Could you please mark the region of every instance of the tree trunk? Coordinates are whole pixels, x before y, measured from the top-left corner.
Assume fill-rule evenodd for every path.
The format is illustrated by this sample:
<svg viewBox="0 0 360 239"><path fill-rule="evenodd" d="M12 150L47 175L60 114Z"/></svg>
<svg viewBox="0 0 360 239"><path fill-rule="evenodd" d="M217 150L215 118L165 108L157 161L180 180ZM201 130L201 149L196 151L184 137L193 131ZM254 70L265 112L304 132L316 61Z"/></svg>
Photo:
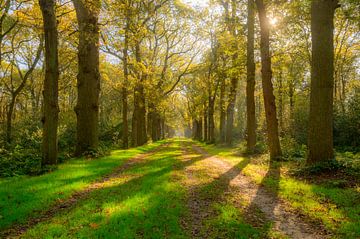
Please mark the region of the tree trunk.
<svg viewBox="0 0 360 239"><path fill-rule="evenodd" d="M247 78L246 93L247 115L247 151L251 153L254 152L256 143L256 127L255 104L255 73L256 67L255 69L254 50L254 24L255 20L254 11L254 0L248 0L248 14L247 25L248 29L247 42Z"/></svg>
<svg viewBox="0 0 360 239"><path fill-rule="evenodd" d="M42 165L52 165L57 164L58 144L57 136L59 107L58 102L58 83L59 77L58 54L58 39L57 22L55 10L55 0L39 0L40 5L43 17L45 40L45 64L46 70L43 95L44 99L43 106L43 116L42 120L43 126L43 140L42 144L43 150L43 158Z"/></svg>
<svg viewBox="0 0 360 239"><path fill-rule="evenodd" d="M133 145L135 146L139 146L143 145L147 142L146 123L146 108L145 95L143 83L144 78L143 73L144 72L139 72L137 81L138 80L137 84L134 89L134 103L133 126L132 128L133 132ZM136 60L139 65L141 62L140 41L137 41L135 47Z"/></svg>
<svg viewBox="0 0 360 239"><path fill-rule="evenodd" d="M231 145L232 144L233 136L234 113L234 112L236 100L237 88L237 82L238 82L237 78L233 77L231 80L231 86L229 98L229 101L226 113L226 136L225 141L227 145Z"/></svg>
<svg viewBox="0 0 360 239"><path fill-rule="evenodd" d="M222 77L221 81L220 90L220 143L225 143L226 133L226 120L225 101L225 94L226 86L225 77Z"/></svg>
<svg viewBox="0 0 360 239"><path fill-rule="evenodd" d="M234 118L234 113L236 101L238 82L238 77L237 75L233 73L231 77L230 92L228 101L228 105L226 115L226 138L225 140L227 145L231 145L232 143L233 138ZM234 69L237 65L236 61L237 61L238 56L237 50L236 36L237 38L236 29L236 16L237 4L236 0L232 0L231 3L232 7L231 20L231 22L229 18L227 25L228 23L228 27L230 34L234 37L235 43L234 50L235 52L232 57L232 65Z"/></svg>
<svg viewBox="0 0 360 239"><path fill-rule="evenodd" d="M7 108L8 108L7 110L6 127L6 142L9 144L11 144L12 140L12 120L14 108L16 100L16 96L12 95L12 98L10 103Z"/></svg>
<svg viewBox="0 0 360 239"><path fill-rule="evenodd" d="M123 143L123 148L126 149L129 147L129 143L128 114L128 93L127 84L129 84L129 79L128 58L129 36L130 20L130 16L129 12L127 12L126 17L126 22L124 38L123 60L124 74L124 80L122 88L122 104L123 112L122 110L123 129L123 133L122 137Z"/></svg>
<svg viewBox="0 0 360 239"><path fill-rule="evenodd" d="M208 140L208 110L206 104L204 104L203 119L203 133L204 131L203 137L203 139L206 143Z"/></svg>
<svg viewBox="0 0 360 239"><path fill-rule="evenodd" d="M256 0L259 16L260 21L261 41L260 46L261 44L262 79L265 110L267 127L267 137L270 154L270 159L276 159L282 156L281 148L279 138L278 122L276 110L276 105L273 87L272 80L271 60L270 51L270 25L269 20L266 15L266 9L263 0Z"/></svg>
<svg viewBox="0 0 360 239"><path fill-rule="evenodd" d="M312 164L322 161L326 161L334 158L333 143L333 101L334 79L334 42L333 38L334 26L334 18L335 10L338 6L338 0L313 0L311 8L311 21L312 41L311 84L310 109L309 121L308 150L309 148L307 163Z"/></svg>
<svg viewBox="0 0 360 239"><path fill-rule="evenodd" d="M90 150L94 150L98 147L99 139L99 104L100 84L99 61L99 34L98 19L101 5L99 0L91 0L87 1L79 0L73 0L76 12L79 28L78 62L78 74L77 78L78 96L77 103L75 110L77 117L77 133L76 156L79 156Z"/></svg>
<svg viewBox="0 0 360 239"><path fill-rule="evenodd" d="M278 100L279 114L279 119L280 133L282 136L282 132L284 131L284 123L283 116L284 112L283 97L283 90L284 92L283 85L283 74L281 70L279 76L278 96Z"/></svg>
<svg viewBox="0 0 360 239"><path fill-rule="evenodd" d="M123 129L123 133L122 137L123 143L123 148L126 149L129 147L129 141L128 116L128 94L127 87L123 86L125 87L122 87L122 107L123 111L122 111Z"/></svg>
<svg viewBox="0 0 360 239"><path fill-rule="evenodd" d="M208 137L208 142L210 143L214 143L215 141L215 124L214 119L215 103L211 96L210 98L209 96L208 118Z"/></svg>

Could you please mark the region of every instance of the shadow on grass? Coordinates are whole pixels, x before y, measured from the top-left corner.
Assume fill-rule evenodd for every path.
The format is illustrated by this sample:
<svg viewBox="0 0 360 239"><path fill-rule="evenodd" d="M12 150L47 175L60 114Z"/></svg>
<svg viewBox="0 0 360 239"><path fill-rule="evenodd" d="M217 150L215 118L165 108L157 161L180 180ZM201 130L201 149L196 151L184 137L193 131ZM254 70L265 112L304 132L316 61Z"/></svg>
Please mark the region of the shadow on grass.
<svg viewBox="0 0 360 239"><path fill-rule="evenodd" d="M59 201L70 197L73 193L83 189L91 183L109 173L115 168L120 166L127 160L137 155L154 149L161 145L160 143L134 149L117 151L113 155L98 159L92 160L78 159L72 160L60 165L58 170L44 175L33 177L25 177L15 178L0 182L0 230L4 230L15 223L25 223L30 217L37 216L37 212L46 210Z"/></svg>
<svg viewBox="0 0 360 239"><path fill-rule="evenodd" d="M99 238L158 238L171 237L182 238L186 237L180 225L180 219L186 209L183 200L185 192L177 181L173 180L172 173L175 170L180 170L198 161L204 159L199 157L190 159L184 162L174 159L182 153L178 147L172 147L170 146L158 152L153 156L149 157L146 161L135 165L124 172L122 176L125 178L129 175L129 179L105 188L101 188L90 193L89 197L85 200L80 200L74 208L67 213L63 212L54 218L54 220L45 222L38 225L27 233L27 237L31 238L36 235L40 235L40 237L55 237L59 236L72 237Z"/></svg>
<svg viewBox="0 0 360 239"><path fill-rule="evenodd" d="M279 192L280 188L280 176L281 162L274 161L270 160L269 168L266 174L262 180L255 196L249 206L245 209L246 215L246 219L254 226L263 228L263 236L267 237L270 232L272 228L271 222L276 218L274 211L278 203ZM265 205L265 208L260 209L260 204ZM265 185L268 191L263 190ZM264 213L262 210L266 210L266 217ZM266 221L262 220L265 216Z"/></svg>
<svg viewBox="0 0 360 239"><path fill-rule="evenodd" d="M191 190L191 194L189 197L189 201L190 217L187 226L191 232L191 238L249 238L248 235L253 233L251 229L244 223L239 220L238 215L233 214L230 219L224 221L221 219L217 222L211 222L208 220L216 220L217 216L221 213L221 209L214 207L217 204L221 204L226 203L226 199L224 199L224 195L229 189L231 180L237 177L241 172L250 162L247 158L234 166L218 178L207 184L203 184L195 187Z"/></svg>

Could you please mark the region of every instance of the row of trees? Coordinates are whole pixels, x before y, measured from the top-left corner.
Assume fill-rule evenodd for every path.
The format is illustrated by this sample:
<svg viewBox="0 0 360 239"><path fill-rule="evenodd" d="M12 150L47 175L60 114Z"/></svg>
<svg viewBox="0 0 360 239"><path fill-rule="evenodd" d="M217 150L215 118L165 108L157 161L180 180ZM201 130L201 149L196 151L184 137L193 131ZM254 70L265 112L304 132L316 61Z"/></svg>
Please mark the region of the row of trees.
<svg viewBox="0 0 360 239"><path fill-rule="evenodd" d="M311 164L334 158L333 142L334 122L333 107L340 112L340 117L355 113L350 105L358 97L359 77L356 67L358 63L356 55L359 50L358 36L359 32L357 21L359 17L357 13L358 5L352 1L331 1L313 0L310 5L308 1L282 2L271 3L267 1L258 0L240 1L233 0L216 2L212 7L221 8L221 13L214 13L219 19L209 34L212 41L211 48L205 60L206 64L198 74L194 76L192 88L187 93L189 104L188 110L193 120L193 137L210 143L214 142L214 121L215 97L219 98L217 102L219 126L219 141L230 145L235 133L240 133L247 142L247 152L254 152L257 140L265 131L271 159L281 158L282 154L280 141L289 137L308 146L308 163ZM349 128L344 127L338 130L350 135L350 130L359 127L358 116ZM261 84L256 84L257 70L261 58ZM234 130L234 108L236 115L238 131ZM201 95L197 95L203 86L208 89ZM360 140L353 139L349 144L358 145ZM345 70L341 62L348 62ZM286 100L288 104L288 113L286 118ZM259 22L254 16L257 11ZM200 81L207 82L199 87ZM303 134L308 136L305 142ZM236 100L236 95L241 97Z"/></svg>
<svg viewBox="0 0 360 239"><path fill-rule="evenodd" d="M110 141L124 147L144 145L150 137L154 141L164 138L166 134L175 134L170 122L178 120L170 109L174 104L173 93L182 79L193 70L194 62L200 51L198 47L200 37L196 33L197 25L190 19L197 14L187 6L175 1L164 0L158 1L118 0L106 1L94 0L54 1L16 1L8 0L1 5L2 20L1 67L2 67L0 101L1 109L6 115L1 114L1 123L5 126L3 141L9 151L20 145L25 148L37 146L37 142L41 139L43 164L57 164L59 146L61 152L67 147L71 148L75 140L75 155L79 156L98 149L100 141ZM27 142L24 137L36 142Z"/></svg>
<svg viewBox="0 0 360 239"><path fill-rule="evenodd" d="M194 8L180 1L168 0L74 0L70 1L60 0L3 0L0 5L0 57L1 63L0 106L1 143L9 153L20 148L42 150L43 165L57 163L58 152L75 152L77 156L90 153L104 144L124 147L144 145L149 139L154 141L173 135L184 135L211 143L217 142L230 145L236 140L246 139L248 152L255 152L266 139L271 158L278 158L292 147L307 143L309 163L333 158L333 137L337 146L359 147L359 76L358 68L359 38L359 6L355 0L343 0L339 3L334 0L293 1L227 0L212 1L208 8Z"/></svg>

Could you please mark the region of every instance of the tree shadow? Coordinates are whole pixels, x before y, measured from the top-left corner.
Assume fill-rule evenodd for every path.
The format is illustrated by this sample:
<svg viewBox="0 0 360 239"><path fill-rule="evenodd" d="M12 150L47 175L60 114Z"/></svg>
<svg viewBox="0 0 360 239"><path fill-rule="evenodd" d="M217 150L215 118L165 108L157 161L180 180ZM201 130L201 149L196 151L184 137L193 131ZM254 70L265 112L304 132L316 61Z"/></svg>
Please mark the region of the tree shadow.
<svg viewBox="0 0 360 239"><path fill-rule="evenodd" d="M212 238L211 232L212 233L214 229L207 228L206 222L207 220L216 216L217 212L214 207L214 203L218 203L223 201L224 195L229 189L231 181L237 177L242 171L250 162L249 158L242 161L234 166L214 180L207 184L203 184L196 186L190 190L190 194L188 199L189 215L188 221L185 226L191 233L192 238Z"/></svg>
<svg viewBox="0 0 360 239"><path fill-rule="evenodd" d="M276 218L274 211L279 202L278 203L279 198L278 198L280 187L281 166L281 162L272 160L270 160L269 165L268 171L261 181L256 193L252 200L245 210L244 213L246 220L254 226L263 229L262 232L264 237L267 237L272 228L272 223Z"/></svg>
<svg viewBox="0 0 360 239"><path fill-rule="evenodd" d="M173 203L169 207L165 202L172 198L179 193L177 190L170 191L165 187L167 175L175 170L180 170L200 160L205 159L202 157L195 157L181 162L173 158L179 156L179 148L169 146L156 154L158 155L156 158L137 163L125 171L124 174L119 175L120 182L103 188L98 188L87 193L76 200L69 203L64 202L44 214L48 214L42 218L34 220L36 222L25 226L25 228L36 228L37 224L44 222L48 222L50 226L55 224L50 221L55 215L62 215L65 217L70 217L74 216L78 213L88 210L89 205L96 203L100 209L107 205L114 205L114 207L121 207L121 205L146 198L149 203L147 206L143 205L133 205L134 211L137 211L138 215L131 213L119 214L115 213L110 217L112 221L120 222L128 221L125 217L131 216L136 222L139 214L143 216L142 223L138 225L136 230L142 231L141 224L146 223L151 224L150 221L159 220L155 212L159 211L166 218L169 213L163 211L164 207L171 211L178 206ZM89 211L84 220L89 222L99 220L99 214L94 219ZM109 220L109 217L105 217L101 214L100 221L104 221ZM129 176L129 180L125 180L121 182L121 177L126 177ZM127 228L132 228L132 223L128 222ZM145 215L150 208L152 210L149 215ZM109 229L105 224L104 226L108 232ZM63 232L67 233L68 229ZM143 210L139 210L142 206ZM80 220L75 218L72 220ZM166 227L166 223L163 225Z"/></svg>

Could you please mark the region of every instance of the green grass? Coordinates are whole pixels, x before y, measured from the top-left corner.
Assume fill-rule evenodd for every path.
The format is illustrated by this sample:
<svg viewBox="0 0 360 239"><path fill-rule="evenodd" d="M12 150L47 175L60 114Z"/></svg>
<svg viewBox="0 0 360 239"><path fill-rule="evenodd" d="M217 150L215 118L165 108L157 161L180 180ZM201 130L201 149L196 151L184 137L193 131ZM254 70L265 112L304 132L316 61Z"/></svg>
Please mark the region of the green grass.
<svg viewBox="0 0 360 239"><path fill-rule="evenodd" d="M92 192L89 198L78 203L77 207L67 213L57 215L51 220L47 222L39 224L24 235L25 238L141 238L187 238L186 232L181 229L180 219L186 212L186 205L184 199L185 192L175 175L174 169L181 169L181 165L178 161L177 158L181 153L179 144L175 143L169 147L162 149L152 156L148 158L143 162L136 165L125 172L118 178L107 183L105 187L99 190Z"/></svg>
<svg viewBox="0 0 360 239"><path fill-rule="evenodd" d="M164 142L159 143L128 150L121 150L115 151L109 156L103 158L92 160L78 159L69 161L60 165L56 171L37 177L20 177L0 180L0 230L8 227L15 223L22 223L26 221L29 216L36 216L39 211L48 209L59 200L63 200L67 198L73 193L87 187L90 183L104 175L109 173L115 168L121 165L128 159L136 155L147 151L153 149Z"/></svg>
<svg viewBox="0 0 360 239"><path fill-rule="evenodd" d="M188 208L188 193L186 183L195 183L194 187L200 201L209 202L202 205L210 215L204 222L203 230L209 238L286 238L273 230L271 223L267 221L262 225L253 225L245 219L249 203L225 192L229 189L229 179L225 177L215 168L210 168L201 161L201 155L192 151L184 159L182 149L184 145L191 151L192 141L175 139L169 141L169 147L163 148L124 171L121 175L106 182L103 186L89 193L89 197L79 200L76 206L56 214L49 220L38 224L25 233L24 238L191 238L191 232L184 224L188 223L191 212ZM360 238L360 190L353 188L344 189L312 184L282 174L278 180L273 174L266 174L268 163L265 156L250 158L237 156L237 148L230 148L202 145L210 154L217 155L232 164L235 170L246 174L256 183L263 185L280 197L288 201L292 206L316 221L320 221L339 238ZM132 157L155 148L165 142L163 142L129 150L114 151L111 156L93 160L78 159L69 161L59 166L57 171L36 177L23 177L0 180L0 231L16 223L25 222L60 201L70 197L75 191L80 191L96 180L109 173ZM185 167L191 167L193 174L190 181L185 171ZM279 164L283 170L292 167L291 163Z"/></svg>
<svg viewBox="0 0 360 239"><path fill-rule="evenodd" d="M328 187L325 185L318 185L305 182L282 174L279 180L270 175L264 179L264 171L268 170L268 163L265 156L261 156L253 159L257 162L248 165L243 171L247 176L252 178L255 183L261 183L271 191L275 193L280 197L288 201L295 208L316 221L321 221L327 229L335 233L340 238L360 238L360 188L340 188ZM201 144L210 154L217 155L234 164L244 159L236 155L237 151L235 147L231 148L227 147L219 147L212 145L207 145ZM284 163L279 166L286 170L294 166L292 163Z"/></svg>

